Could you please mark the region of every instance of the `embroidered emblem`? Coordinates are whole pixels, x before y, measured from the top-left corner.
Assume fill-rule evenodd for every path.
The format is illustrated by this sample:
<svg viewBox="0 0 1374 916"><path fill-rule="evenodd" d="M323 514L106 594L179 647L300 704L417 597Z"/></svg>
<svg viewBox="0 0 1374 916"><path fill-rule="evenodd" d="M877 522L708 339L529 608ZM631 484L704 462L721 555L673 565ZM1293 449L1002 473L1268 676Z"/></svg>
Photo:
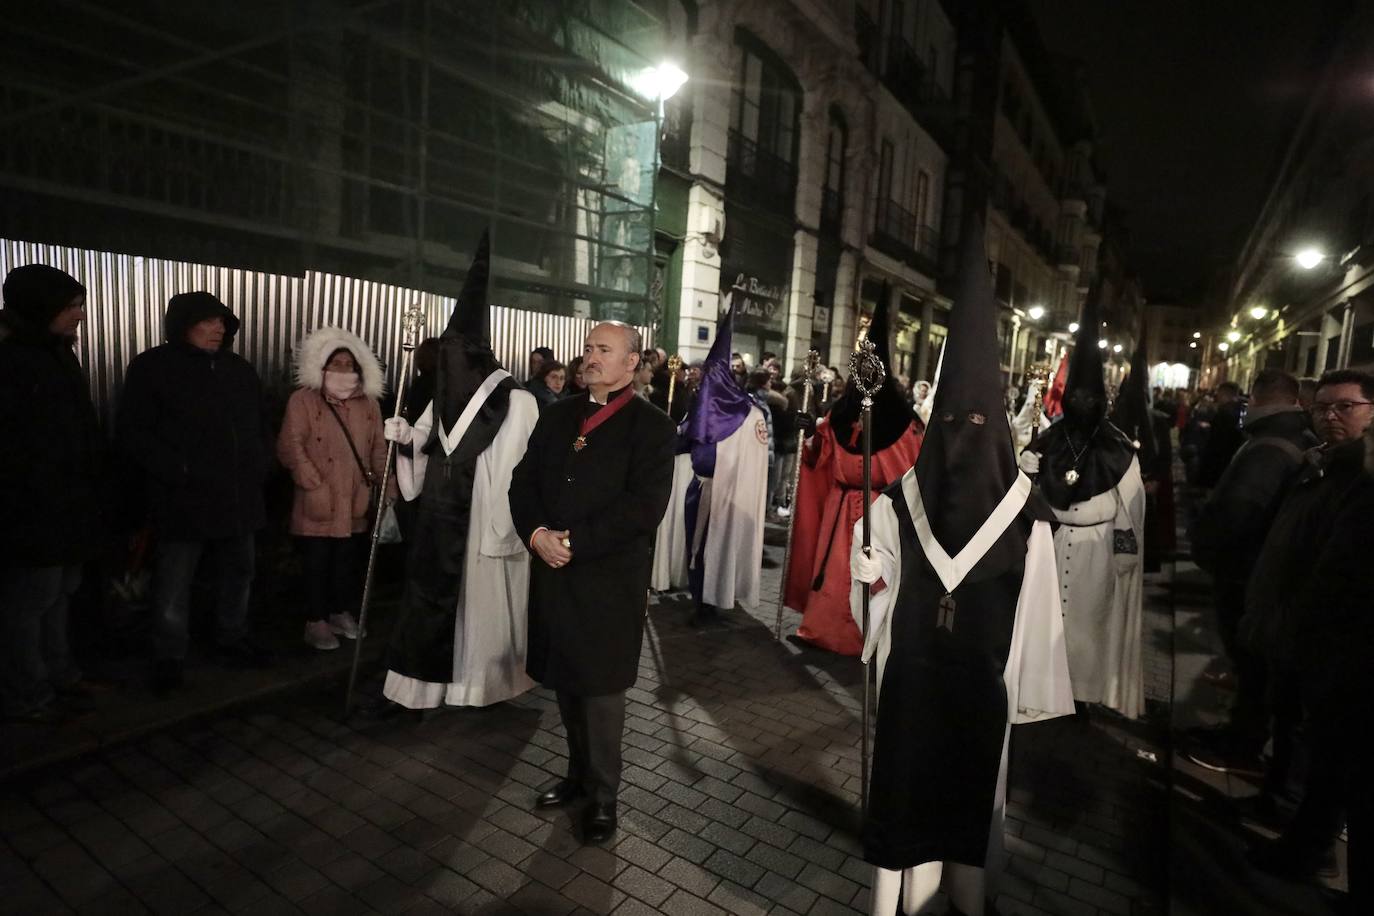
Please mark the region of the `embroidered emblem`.
<svg viewBox="0 0 1374 916"><path fill-rule="evenodd" d="M755 425L755 432L757 440L762 444L766 445L768 441L767 423L764 419L758 419Z"/></svg>

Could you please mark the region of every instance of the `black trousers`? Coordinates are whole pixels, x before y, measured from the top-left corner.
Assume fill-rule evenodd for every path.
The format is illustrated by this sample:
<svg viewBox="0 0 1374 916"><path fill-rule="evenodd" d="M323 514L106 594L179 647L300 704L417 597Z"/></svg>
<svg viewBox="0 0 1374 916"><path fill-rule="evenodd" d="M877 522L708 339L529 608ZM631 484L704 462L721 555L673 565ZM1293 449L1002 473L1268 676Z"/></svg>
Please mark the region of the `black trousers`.
<svg viewBox="0 0 1374 916"><path fill-rule="evenodd" d="M1217 578L1213 583L1213 592L1219 632L1225 649L1233 664L1236 690L1230 713L1231 727L1234 736L1245 751L1256 754L1260 752L1269 736L1270 715L1268 672L1264 662L1246 649L1238 635L1240 622L1245 612L1246 583Z"/></svg>
<svg viewBox="0 0 1374 916"><path fill-rule="evenodd" d="M622 766L622 741L625 717L625 692L598 696L578 696L559 691L556 695L562 720L566 729L569 753L568 780L582 785L587 796L596 804L614 804L617 798Z"/></svg>
<svg viewBox="0 0 1374 916"><path fill-rule="evenodd" d="M324 620L331 615L347 612L357 615L361 599L361 586L366 558L365 549L367 534L356 534L349 537L299 537L303 558L306 598L306 622Z"/></svg>

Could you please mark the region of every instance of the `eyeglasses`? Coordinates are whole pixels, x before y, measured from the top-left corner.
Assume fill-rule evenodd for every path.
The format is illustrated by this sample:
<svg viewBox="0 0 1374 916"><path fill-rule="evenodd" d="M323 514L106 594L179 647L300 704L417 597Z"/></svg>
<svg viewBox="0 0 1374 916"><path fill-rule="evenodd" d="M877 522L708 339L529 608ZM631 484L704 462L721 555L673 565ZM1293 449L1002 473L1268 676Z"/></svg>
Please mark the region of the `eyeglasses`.
<svg viewBox="0 0 1374 916"><path fill-rule="evenodd" d="M1374 403L1368 400L1356 401L1341 400L1333 402L1314 402L1310 408L1310 412L1315 416L1322 417L1333 411L1339 416L1347 416L1356 406L1366 406Z"/></svg>

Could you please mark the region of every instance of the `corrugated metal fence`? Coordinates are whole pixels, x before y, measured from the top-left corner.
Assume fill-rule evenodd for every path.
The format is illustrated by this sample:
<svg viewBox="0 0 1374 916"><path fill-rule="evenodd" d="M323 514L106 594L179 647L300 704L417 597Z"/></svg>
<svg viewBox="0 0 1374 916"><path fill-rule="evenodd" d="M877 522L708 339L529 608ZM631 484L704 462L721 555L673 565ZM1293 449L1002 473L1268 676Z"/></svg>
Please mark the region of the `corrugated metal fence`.
<svg viewBox="0 0 1374 916"><path fill-rule="evenodd" d="M290 376L292 348L311 330L328 324L349 329L371 344L387 367L389 385L394 385L401 360L402 316L415 303L425 308L429 336L440 335L455 305L454 298L361 279L311 272L299 277L0 239L0 276L22 264L45 263L63 269L87 287L87 319L81 330L77 353L88 374L93 398L104 419L111 420L126 366L135 355L163 342L163 318L168 298L179 292L206 290L218 296L243 321L233 349L254 364L266 385ZM549 346L563 362L581 353L583 341L595 320L491 306L491 330L496 357L519 379L525 378L528 353L537 346ZM653 345L652 329L640 328L646 347Z"/></svg>

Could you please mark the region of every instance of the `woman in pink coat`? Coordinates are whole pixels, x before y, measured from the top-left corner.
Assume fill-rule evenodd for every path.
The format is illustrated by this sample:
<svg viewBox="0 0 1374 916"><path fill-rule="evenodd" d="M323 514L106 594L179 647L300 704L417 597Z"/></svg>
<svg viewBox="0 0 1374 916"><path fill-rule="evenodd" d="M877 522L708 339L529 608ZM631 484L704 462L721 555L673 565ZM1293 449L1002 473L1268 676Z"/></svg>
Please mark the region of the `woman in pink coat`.
<svg viewBox="0 0 1374 916"><path fill-rule="evenodd" d="M291 473L295 487L290 529L302 548L307 595L304 641L318 650L338 649L338 636L356 640L359 630L352 611L359 603L372 485L381 478L387 451L378 399L385 388L381 366L371 349L354 334L338 328L323 327L308 335L296 353L296 381L300 387L291 395L277 446L278 459Z"/></svg>

